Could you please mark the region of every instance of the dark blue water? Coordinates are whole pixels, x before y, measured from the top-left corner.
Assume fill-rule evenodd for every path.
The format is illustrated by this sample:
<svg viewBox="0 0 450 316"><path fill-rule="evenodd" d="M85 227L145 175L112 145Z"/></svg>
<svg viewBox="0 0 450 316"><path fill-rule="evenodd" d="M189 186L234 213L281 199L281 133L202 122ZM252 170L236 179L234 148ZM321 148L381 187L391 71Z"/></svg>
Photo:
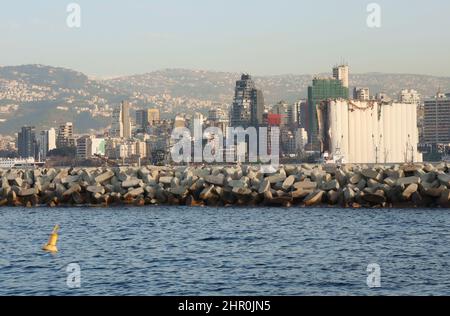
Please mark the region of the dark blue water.
<svg viewBox="0 0 450 316"><path fill-rule="evenodd" d="M161 208L94 209L84 208L60 209L20 209L0 208L0 295L317 295L450 295L450 210L358 210L324 209L219 209ZM58 254L54 255L43 253L41 249L56 222L61 225ZM81 289L68 289L66 266L75 262L81 266ZM381 266L381 288L369 289L366 282L367 276L366 268L372 262Z"/></svg>

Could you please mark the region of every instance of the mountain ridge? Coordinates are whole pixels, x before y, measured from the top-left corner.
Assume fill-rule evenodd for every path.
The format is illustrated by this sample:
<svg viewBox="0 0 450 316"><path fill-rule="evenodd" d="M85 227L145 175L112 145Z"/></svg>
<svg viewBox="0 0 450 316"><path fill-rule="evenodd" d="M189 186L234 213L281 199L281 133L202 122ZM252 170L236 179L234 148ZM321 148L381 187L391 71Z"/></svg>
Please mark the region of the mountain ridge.
<svg viewBox="0 0 450 316"><path fill-rule="evenodd" d="M0 65L0 69L30 67L45 68L49 68L62 70L81 74L82 75L93 81L109 81L122 78L126 78L147 75L155 73L180 71L191 72L198 72L222 74L231 74L240 75L247 72L224 71L204 69L184 68L165 68L139 73L114 76L101 76L89 75L71 68L60 66L56 66L41 64L34 64L7 65ZM360 72L356 73L350 72L350 76L383 75L409 76L424 77L430 77L444 79L450 79L450 75L446 76L415 73L403 73L371 71L369 72ZM308 76L312 77L330 74L332 73L320 72L312 74L304 73L287 73L264 75L251 75L256 78L284 77L289 76Z"/></svg>
<svg viewBox="0 0 450 316"><path fill-rule="evenodd" d="M169 68L133 75L122 76L111 79L93 79L81 72L63 67L57 67L38 64L27 64L15 66L0 66L0 134L13 134L23 125L34 125L38 130L56 126L65 121L73 121L77 132L93 130L101 131L110 125L112 109L119 104L121 100L128 100L136 107L155 107L160 108L162 116L168 118L182 112L189 113L193 111L207 112L212 107L230 105L233 99L235 81L239 79L241 73L180 68ZM445 92L450 92L450 77L444 77L416 74L403 74L373 72L360 74L350 74L351 86L369 87L372 94L382 91L394 97L403 89L415 89L424 96L433 96L440 87ZM306 97L308 87L315 76L331 76L331 72L320 74L286 74L266 76L253 76L256 84L263 92L267 104L273 104L281 100L292 102Z"/></svg>

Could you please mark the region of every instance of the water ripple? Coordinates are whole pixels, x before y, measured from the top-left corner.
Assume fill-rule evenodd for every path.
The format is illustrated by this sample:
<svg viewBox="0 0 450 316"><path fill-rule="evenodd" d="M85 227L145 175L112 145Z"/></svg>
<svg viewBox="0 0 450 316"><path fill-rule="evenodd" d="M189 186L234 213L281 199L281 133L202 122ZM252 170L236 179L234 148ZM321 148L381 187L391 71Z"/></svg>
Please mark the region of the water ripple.
<svg viewBox="0 0 450 316"><path fill-rule="evenodd" d="M446 210L381 210L287 209L253 208L249 209L183 208L136 208L129 207L120 209L73 208L29 210L3 208L0 215L0 295L323 295L450 295L450 253L448 249L450 238L450 212ZM55 223L61 224L59 247L60 252L54 255L42 253L41 247ZM374 290L368 289L366 268L369 263L378 263L382 270L382 288ZM69 289L66 284L68 274L65 269L70 262L80 264L82 286L78 289Z"/></svg>

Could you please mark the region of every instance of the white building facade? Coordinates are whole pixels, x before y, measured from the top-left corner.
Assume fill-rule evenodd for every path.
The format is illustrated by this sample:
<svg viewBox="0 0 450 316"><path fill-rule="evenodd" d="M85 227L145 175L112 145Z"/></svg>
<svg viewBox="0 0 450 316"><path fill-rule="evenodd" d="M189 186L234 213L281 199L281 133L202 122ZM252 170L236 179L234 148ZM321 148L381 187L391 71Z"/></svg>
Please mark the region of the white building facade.
<svg viewBox="0 0 450 316"><path fill-rule="evenodd" d="M105 156L105 139L96 137L91 135L92 136L86 136L80 137L77 141L77 149L76 154L78 159L89 159L96 155Z"/></svg>
<svg viewBox="0 0 450 316"><path fill-rule="evenodd" d="M130 112L129 114L130 108L129 103L124 101L120 106L114 109L112 116L112 124L110 132L110 136L116 138L125 138L127 139L131 137L131 129L132 129L130 117Z"/></svg>
<svg viewBox="0 0 450 316"><path fill-rule="evenodd" d="M349 88L349 66L347 65L340 65L333 68L333 78L336 79L341 80L344 87Z"/></svg>
<svg viewBox="0 0 450 316"><path fill-rule="evenodd" d="M320 124L322 129L322 136L325 148L332 153L340 152L344 157L346 163L391 163L422 162L422 154L418 152L418 146L419 140L417 122L417 106L413 104L395 103L384 104L375 102L368 102L341 100L331 100L321 109L323 120Z"/></svg>
<svg viewBox="0 0 450 316"><path fill-rule="evenodd" d="M421 95L415 90L409 90L405 89L401 91L399 95L399 102L402 103L415 104L419 105L421 102Z"/></svg>
<svg viewBox="0 0 450 316"><path fill-rule="evenodd" d="M48 129L50 130L42 131L39 138L39 151L40 159L44 161L47 157L48 152L57 148L56 143L56 130L53 128Z"/></svg>
<svg viewBox="0 0 450 316"><path fill-rule="evenodd" d="M370 99L370 89L366 87L361 88L357 87L355 88L354 89L353 98L356 100L365 101L369 101Z"/></svg>

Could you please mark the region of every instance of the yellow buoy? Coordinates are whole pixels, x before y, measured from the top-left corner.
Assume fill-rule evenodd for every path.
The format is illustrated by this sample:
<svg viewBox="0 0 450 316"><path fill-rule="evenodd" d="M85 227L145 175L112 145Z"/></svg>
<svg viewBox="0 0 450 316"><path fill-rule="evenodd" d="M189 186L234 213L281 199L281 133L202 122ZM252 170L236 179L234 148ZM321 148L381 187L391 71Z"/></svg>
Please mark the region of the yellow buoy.
<svg viewBox="0 0 450 316"><path fill-rule="evenodd" d="M58 251L57 247L58 235L59 225L56 225L53 230L46 245L44 245L42 249L45 251L56 253Z"/></svg>

